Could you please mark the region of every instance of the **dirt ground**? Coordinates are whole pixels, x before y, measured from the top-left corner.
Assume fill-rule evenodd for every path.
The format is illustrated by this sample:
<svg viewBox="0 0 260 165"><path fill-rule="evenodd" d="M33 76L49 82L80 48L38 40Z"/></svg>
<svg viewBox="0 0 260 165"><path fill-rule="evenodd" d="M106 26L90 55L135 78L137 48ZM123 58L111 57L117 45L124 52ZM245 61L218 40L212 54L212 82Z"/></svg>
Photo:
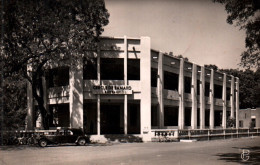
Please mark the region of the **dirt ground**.
<svg viewBox="0 0 260 165"><path fill-rule="evenodd" d="M97 165L118 164L122 165L135 164L149 164L153 165L164 164L162 165L171 164L189 165L192 164L208 164L212 165L217 164L260 164L260 137L256 137L252 138L246 138L222 140L203 141L193 142L183 142L161 143L116 143L104 145L97 144L93 144L85 146L65 145L55 145L44 148L42 148L35 146L2 146L0 149L0 165L26 165L30 164L34 165L63 164L72 164L76 165L80 164L89 165ZM241 156L245 159L243 161L240 154L245 153Z"/></svg>

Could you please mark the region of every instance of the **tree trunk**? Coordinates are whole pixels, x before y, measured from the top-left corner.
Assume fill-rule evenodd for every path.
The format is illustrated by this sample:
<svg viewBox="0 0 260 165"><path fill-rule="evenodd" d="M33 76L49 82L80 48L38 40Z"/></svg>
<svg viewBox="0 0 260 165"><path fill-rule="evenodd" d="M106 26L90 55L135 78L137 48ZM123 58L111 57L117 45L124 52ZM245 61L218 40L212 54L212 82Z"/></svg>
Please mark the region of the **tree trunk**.
<svg viewBox="0 0 260 165"><path fill-rule="evenodd" d="M38 104L38 108L42 117L42 125L44 129L49 129L49 122L50 114L47 110L47 109L44 105L44 94L42 81L42 74L38 73L34 73L37 74L33 76L32 86L33 96L37 102Z"/></svg>

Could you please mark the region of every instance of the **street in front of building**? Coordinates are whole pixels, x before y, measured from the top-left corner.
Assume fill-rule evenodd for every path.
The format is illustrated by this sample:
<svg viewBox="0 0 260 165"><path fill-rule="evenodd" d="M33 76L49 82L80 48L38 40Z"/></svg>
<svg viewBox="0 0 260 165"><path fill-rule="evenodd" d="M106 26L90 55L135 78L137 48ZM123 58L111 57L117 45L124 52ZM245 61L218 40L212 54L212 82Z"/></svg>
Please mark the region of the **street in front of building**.
<svg viewBox="0 0 260 165"><path fill-rule="evenodd" d="M52 146L44 148L29 146L3 146L0 150L0 165L33 164L37 165L46 164L102 164L171 164L229 164L236 164L240 163L251 164L260 164L260 137L248 137L244 138L223 140L201 141L189 143L182 142L164 143L125 143L97 144L93 144L86 146L76 146L72 145Z"/></svg>

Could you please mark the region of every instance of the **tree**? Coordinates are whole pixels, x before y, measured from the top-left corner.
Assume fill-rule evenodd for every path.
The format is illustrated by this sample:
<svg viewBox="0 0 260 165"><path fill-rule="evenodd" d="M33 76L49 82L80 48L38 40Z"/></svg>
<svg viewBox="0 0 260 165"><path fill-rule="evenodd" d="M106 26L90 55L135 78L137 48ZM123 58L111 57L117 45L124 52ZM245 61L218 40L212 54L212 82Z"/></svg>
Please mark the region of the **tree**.
<svg viewBox="0 0 260 165"><path fill-rule="evenodd" d="M45 70L50 67L49 63L54 63L58 66L70 65L77 66L78 59L81 59L85 51L90 49L94 49L101 33L103 32L103 27L108 24L109 13L105 7L105 4L103 0L31 0L25 2L17 0L11 0L3 2L3 21L2 25L4 29L3 42L3 52L1 56L1 60L4 61L4 78L11 77L17 74L19 74L29 82L32 86L33 97L38 104L38 108L41 114L43 127L48 130L48 120L50 113L44 106L42 78L45 76ZM29 65L29 70L27 69Z"/></svg>
<svg viewBox="0 0 260 165"><path fill-rule="evenodd" d="M169 55L174 57L177 58L181 59L182 58L185 60L183 61L189 62L189 59L188 58L183 56L184 55L178 54L180 55L174 55L173 52L169 52ZM167 54L167 53L166 52L166 54Z"/></svg>
<svg viewBox="0 0 260 165"><path fill-rule="evenodd" d="M4 110L3 117L4 117L3 124L1 128L3 130L8 130L17 129L25 126L25 120L27 112L27 107L26 102L27 104L27 98L25 94L26 92L26 80L18 74L17 74L7 78L4 80L4 84L3 91L4 89L3 102L5 103L3 109Z"/></svg>
<svg viewBox="0 0 260 165"><path fill-rule="evenodd" d="M204 65L204 67L211 69L213 69L215 71L219 70L218 66L217 66L213 64L206 65L208 64Z"/></svg>
<svg viewBox="0 0 260 165"><path fill-rule="evenodd" d="M243 71L244 70L232 69L220 69L221 72L224 72L230 75L232 75L239 78L239 90L240 104L240 108L249 108L258 107L260 106L260 102L259 98L260 94L260 69L253 71L248 69Z"/></svg>
<svg viewBox="0 0 260 165"><path fill-rule="evenodd" d="M260 64L260 35L259 31L260 27L260 16L259 12L260 8L260 1L258 0L213 0L214 2L218 2L225 5L225 11L226 9L228 15L227 19L227 23L231 24L235 24L235 25L240 27L240 29L244 29L246 32L246 36L245 43L247 50L242 53L241 56L241 62L240 64L244 67L249 68L249 69L253 67L255 68L259 68Z"/></svg>

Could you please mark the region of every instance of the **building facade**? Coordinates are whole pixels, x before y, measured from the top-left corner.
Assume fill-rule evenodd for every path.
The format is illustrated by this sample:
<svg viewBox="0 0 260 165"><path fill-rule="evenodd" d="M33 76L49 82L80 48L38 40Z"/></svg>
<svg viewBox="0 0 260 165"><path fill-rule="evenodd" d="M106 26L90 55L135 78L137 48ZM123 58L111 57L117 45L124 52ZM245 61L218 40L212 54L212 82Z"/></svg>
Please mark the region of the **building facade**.
<svg viewBox="0 0 260 165"><path fill-rule="evenodd" d="M259 128L260 126L260 108L253 109L249 108L247 109L241 109L240 108L238 117L239 123L239 128L252 128L254 127Z"/></svg>
<svg viewBox="0 0 260 165"><path fill-rule="evenodd" d="M234 118L238 118L239 100L239 79L230 75L205 68L196 64L172 56L155 50L151 49L151 42L149 37L133 38L126 37L119 38L102 38L100 42L97 50L87 51L77 67L71 67L53 68L48 71L47 75L43 81L45 85L45 106L50 112L52 116L49 125L54 128L63 127L83 128L88 135L99 136L109 134L116 134L135 135L140 137L145 141L149 141L152 135L151 131L154 129L202 129L227 128L226 122L228 117ZM37 107L33 100L32 95L31 88L28 86L28 107L27 126L29 130L35 127L40 127L40 119L35 114ZM238 128L238 119L236 125Z"/></svg>

